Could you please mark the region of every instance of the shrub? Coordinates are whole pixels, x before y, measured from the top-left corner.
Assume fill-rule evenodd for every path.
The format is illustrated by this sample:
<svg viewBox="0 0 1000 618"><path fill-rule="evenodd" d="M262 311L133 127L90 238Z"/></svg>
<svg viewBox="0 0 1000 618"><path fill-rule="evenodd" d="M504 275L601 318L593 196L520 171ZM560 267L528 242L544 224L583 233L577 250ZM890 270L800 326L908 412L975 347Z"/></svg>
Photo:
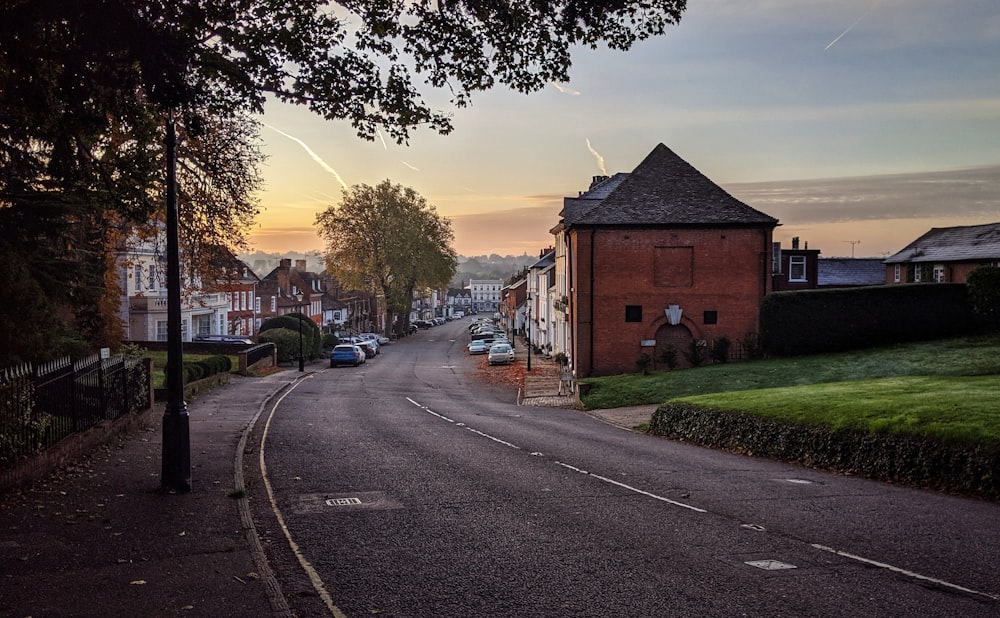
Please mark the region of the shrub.
<svg viewBox="0 0 1000 618"><path fill-rule="evenodd" d="M658 357L658 361L666 365L669 370L675 369L679 364L678 349L672 344L668 344L660 350Z"/></svg>
<svg viewBox="0 0 1000 618"><path fill-rule="evenodd" d="M324 343L321 338L321 333L318 326L308 317L300 313L294 313L270 318L263 322L260 329L262 335L266 332L284 329L294 332L295 338L295 346L292 358L298 359L299 331L301 326L303 352L306 358L316 358L320 356L322 347ZM281 350L279 345L279 360L281 362ZM258 341L271 341L258 337Z"/></svg>
<svg viewBox="0 0 1000 618"><path fill-rule="evenodd" d="M976 315L992 326L1000 325L1000 267L992 266L981 266L971 271L967 277L966 283L969 297Z"/></svg>
<svg viewBox="0 0 1000 618"><path fill-rule="evenodd" d="M322 343L323 347L327 349L331 349L339 344L339 339L336 335L331 333L323 334Z"/></svg>
<svg viewBox="0 0 1000 618"><path fill-rule="evenodd" d="M298 330L293 330L285 328L279 328L277 329L271 329L260 333L258 340L262 343L270 342L275 344L276 348L276 352L277 362L290 362L297 360L299 351L299 337Z"/></svg>
<svg viewBox="0 0 1000 618"><path fill-rule="evenodd" d="M642 353L636 363L637 369L644 375L648 375L652 362L652 357L647 353Z"/></svg>
<svg viewBox="0 0 1000 618"><path fill-rule="evenodd" d="M685 357L691 366L696 367L702 365L706 359L706 347L701 340L692 340L689 347L689 350L685 353Z"/></svg>
<svg viewBox="0 0 1000 618"><path fill-rule="evenodd" d="M713 341L712 351L711 352L712 360L717 363L728 363L731 346L731 342L728 337L720 336Z"/></svg>

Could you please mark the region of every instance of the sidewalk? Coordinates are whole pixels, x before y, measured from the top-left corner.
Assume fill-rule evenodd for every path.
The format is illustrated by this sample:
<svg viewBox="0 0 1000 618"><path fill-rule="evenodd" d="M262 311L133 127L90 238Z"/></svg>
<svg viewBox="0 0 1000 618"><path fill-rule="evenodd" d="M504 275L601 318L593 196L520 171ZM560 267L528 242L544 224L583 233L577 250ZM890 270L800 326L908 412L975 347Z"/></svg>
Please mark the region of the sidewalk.
<svg viewBox="0 0 1000 618"><path fill-rule="evenodd" d="M544 357L533 354L531 359L532 371L524 373L524 383L518 396L519 405L540 407L571 408L579 410L588 415L613 425L627 429L633 429L642 424L648 424L658 406L654 405L633 406L613 409L583 410L576 390L570 393L566 388L560 395L560 369L557 363ZM516 362L527 364L527 346L521 340L515 351Z"/></svg>
<svg viewBox="0 0 1000 618"><path fill-rule="evenodd" d="M230 384L202 394L188 404L192 483L190 494L160 495L162 404L149 414L148 426L26 490L0 495L0 617L80 616L240 616L292 616L252 535L247 534L250 523L244 499L231 495L243 473L235 467L244 454L237 451L244 430L271 397L302 374L288 368L264 378L232 378Z"/></svg>

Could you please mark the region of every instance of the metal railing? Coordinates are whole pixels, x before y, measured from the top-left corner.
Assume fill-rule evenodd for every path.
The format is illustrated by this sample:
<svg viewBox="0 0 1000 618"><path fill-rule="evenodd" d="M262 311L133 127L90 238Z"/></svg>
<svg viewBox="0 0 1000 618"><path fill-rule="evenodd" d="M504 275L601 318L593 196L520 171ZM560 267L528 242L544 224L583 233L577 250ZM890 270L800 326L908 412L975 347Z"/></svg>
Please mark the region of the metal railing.
<svg viewBox="0 0 1000 618"><path fill-rule="evenodd" d="M76 361L65 358L37 365L27 364L0 370L0 468L11 467L27 456L50 447L67 436L87 429L102 421L110 421L148 409L151 402L149 364L140 359L118 355L108 358L93 355Z"/></svg>

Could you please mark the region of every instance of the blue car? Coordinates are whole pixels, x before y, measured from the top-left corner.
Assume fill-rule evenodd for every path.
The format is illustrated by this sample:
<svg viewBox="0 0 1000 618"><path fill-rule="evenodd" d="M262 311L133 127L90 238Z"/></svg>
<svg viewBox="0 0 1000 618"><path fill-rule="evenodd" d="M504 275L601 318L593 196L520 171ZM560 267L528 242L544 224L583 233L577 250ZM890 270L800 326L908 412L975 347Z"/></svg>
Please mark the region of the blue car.
<svg viewBox="0 0 1000 618"><path fill-rule="evenodd" d="M348 365L357 366L365 362L365 354L361 349L354 345L348 344L342 344L334 347L331 353L330 360L330 368L342 365Z"/></svg>

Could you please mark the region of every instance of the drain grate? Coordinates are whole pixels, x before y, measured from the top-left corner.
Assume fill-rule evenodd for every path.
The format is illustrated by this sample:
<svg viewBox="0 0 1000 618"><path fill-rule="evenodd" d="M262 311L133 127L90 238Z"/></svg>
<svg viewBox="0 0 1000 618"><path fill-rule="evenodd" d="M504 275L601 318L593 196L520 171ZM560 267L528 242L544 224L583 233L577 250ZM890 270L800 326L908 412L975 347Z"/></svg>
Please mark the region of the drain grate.
<svg viewBox="0 0 1000 618"><path fill-rule="evenodd" d="M333 498L325 500L328 506L348 506L361 505L363 501L359 498L353 497L345 497L341 498Z"/></svg>

